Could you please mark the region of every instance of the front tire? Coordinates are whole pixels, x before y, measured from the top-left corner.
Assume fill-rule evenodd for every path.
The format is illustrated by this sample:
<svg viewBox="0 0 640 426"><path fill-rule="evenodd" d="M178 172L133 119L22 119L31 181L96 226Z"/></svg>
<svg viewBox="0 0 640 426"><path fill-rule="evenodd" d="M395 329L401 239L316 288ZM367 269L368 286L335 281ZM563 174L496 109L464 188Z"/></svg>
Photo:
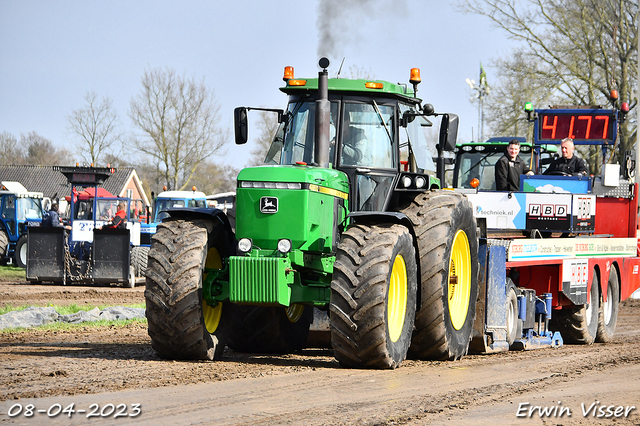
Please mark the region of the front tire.
<svg viewBox="0 0 640 426"><path fill-rule="evenodd" d="M478 243L476 233L476 224L471 203L464 195L449 191L436 190L418 195L409 207L401 211L412 220L418 241L421 274L420 303L416 316L415 325L410 351L412 357L420 359L455 360L467 354L472 332L478 294Z"/></svg>
<svg viewBox="0 0 640 426"><path fill-rule="evenodd" d="M156 234L152 238L147 272L145 293L148 330L153 348L160 357L166 359L199 359L210 360L219 358L225 346L229 325L226 304L219 303L214 307L207 305L203 298L202 284L205 267L221 267L221 258L229 253L229 237L225 229L211 221L197 220L192 221L180 220L169 220L158 225Z"/></svg>
<svg viewBox="0 0 640 426"><path fill-rule="evenodd" d="M399 225L364 226L356 224L343 233L335 261L329 308L331 341L336 359L344 366L374 368L396 368L406 357L411 340L416 306L417 280L417 267L413 238L406 227Z"/></svg>
<svg viewBox="0 0 640 426"><path fill-rule="evenodd" d="M620 287L618 275L616 268L612 265L610 270L607 288L607 302L601 302L598 319L598 327L597 331L596 342L601 343L607 343L612 341L613 339L617 322L617 318L619 306L619 301Z"/></svg>
<svg viewBox="0 0 640 426"><path fill-rule="evenodd" d="M0 259L3 263L5 261L4 257L5 257L7 250L9 242L9 239L7 233L3 230L5 229L0 229Z"/></svg>
<svg viewBox="0 0 640 426"><path fill-rule="evenodd" d="M16 266L22 268L26 268L27 260L28 249L27 240L27 235L22 235L18 240L16 244L15 254L15 258Z"/></svg>

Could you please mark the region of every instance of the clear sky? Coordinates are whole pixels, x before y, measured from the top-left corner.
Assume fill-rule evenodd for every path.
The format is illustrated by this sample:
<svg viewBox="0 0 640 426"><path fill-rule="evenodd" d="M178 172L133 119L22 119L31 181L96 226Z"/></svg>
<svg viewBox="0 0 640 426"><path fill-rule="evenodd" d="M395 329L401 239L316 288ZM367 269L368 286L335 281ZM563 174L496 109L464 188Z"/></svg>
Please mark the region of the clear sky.
<svg viewBox="0 0 640 426"><path fill-rule="evenodd" d="M478 126L477 105L470 103L471 91L464 78L478 79L480 62L485 66L489 85L495 77L488 65L492 59L507 55L513 43L500 31L491 27L488 18L456 11L454 2L435 0L327 0L321 9L318 0L281 1L127 0L0 0L0 129L16 136L34 131L58 145L74 150L67 132L66 115L85 106L84 96L89 91L111 99L125 132L134 130L128 115L130 99L141 91L141 77L146 69L171 67L180 74L201 79L214 91L221 108L222 125L231 129L233 109L238 106L285 107L286 97L281 91L283 66L293 65L297 77L316 77L320 53L327 54L331 61L330 76L334 76L343 58L345 62L342 75L348 76L349 66L356 66L379 79L408 84L410 68L420 67L422 79L418 95L441 112L457 113L460 117L459 141L472 140ZM243 168L253 145L235 146L231 137L225 155L212 160Z"/></svg>

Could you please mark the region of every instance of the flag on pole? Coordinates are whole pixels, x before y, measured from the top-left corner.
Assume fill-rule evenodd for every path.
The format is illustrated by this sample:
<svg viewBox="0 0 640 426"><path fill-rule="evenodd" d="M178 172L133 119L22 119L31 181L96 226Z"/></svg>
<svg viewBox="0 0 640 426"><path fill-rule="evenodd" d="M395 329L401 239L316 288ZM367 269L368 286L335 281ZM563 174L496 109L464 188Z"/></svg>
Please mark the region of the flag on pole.
<svg viewBox="0 0 640 426"><path fill-rule="evenodd" d="M488 84L487 85L486 73L481 63L480 64L480 69L479 86L487 86Z"/></svg>

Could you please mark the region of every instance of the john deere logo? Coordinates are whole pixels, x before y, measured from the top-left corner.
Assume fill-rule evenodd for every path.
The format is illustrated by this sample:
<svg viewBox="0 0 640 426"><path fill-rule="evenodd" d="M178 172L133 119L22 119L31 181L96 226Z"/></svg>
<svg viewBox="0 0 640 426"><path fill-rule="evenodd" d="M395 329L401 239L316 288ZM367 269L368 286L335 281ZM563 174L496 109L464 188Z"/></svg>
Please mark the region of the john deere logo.
<svg viewBox="0 0 640 426"><path fill-rule="evenodd" d="M278 201L277 197L262 197L260 200L260 209L261 213L276 213L278 210Z"/></svg>

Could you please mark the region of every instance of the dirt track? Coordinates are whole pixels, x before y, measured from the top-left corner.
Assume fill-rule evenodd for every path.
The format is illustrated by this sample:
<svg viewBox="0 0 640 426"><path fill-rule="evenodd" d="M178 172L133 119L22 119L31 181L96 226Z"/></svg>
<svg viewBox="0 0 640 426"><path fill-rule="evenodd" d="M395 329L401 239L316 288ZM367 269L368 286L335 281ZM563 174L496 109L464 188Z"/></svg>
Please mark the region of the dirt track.
<svg viewBox="0 0 640 426"><path fill-rule="evenodd" d="M63 332L32 330L20 333L0 334L0 424L69 424L70 418L39 413L30 418L7 415L9 408L17 404L48 408L56 404L88 408L92 404L126 403L130 413L135 401L141 404L142 412L138 417L116 420L109 418L109 423L186 424L202 422L216 424L396 424L486 424L493 421L505 424L640 424L640 410L635 408L615 419L583 416L581 404L588 408L596 401L606 406L640 407L640 300L630 300L621 305L615 342L606 345L572 346L534 351L468 356L457 362L407 361L394 371L349 370L340 368L329 349L313 348L294 355L270 356L239 354L226 350L224 360L217 362L174 362L160 360L153 351L144 325L112 328L81 327ZM103 304L118 305L144 302L143 287L128 289L111 287L39 286L0 283L0 303L13 305L78 304ZM534 406L565 409L563 417L547 416L541 418L536 410L530 418L516 416ZM85 414L76 414L70 423L79 425L88 421Z"/></svg>

